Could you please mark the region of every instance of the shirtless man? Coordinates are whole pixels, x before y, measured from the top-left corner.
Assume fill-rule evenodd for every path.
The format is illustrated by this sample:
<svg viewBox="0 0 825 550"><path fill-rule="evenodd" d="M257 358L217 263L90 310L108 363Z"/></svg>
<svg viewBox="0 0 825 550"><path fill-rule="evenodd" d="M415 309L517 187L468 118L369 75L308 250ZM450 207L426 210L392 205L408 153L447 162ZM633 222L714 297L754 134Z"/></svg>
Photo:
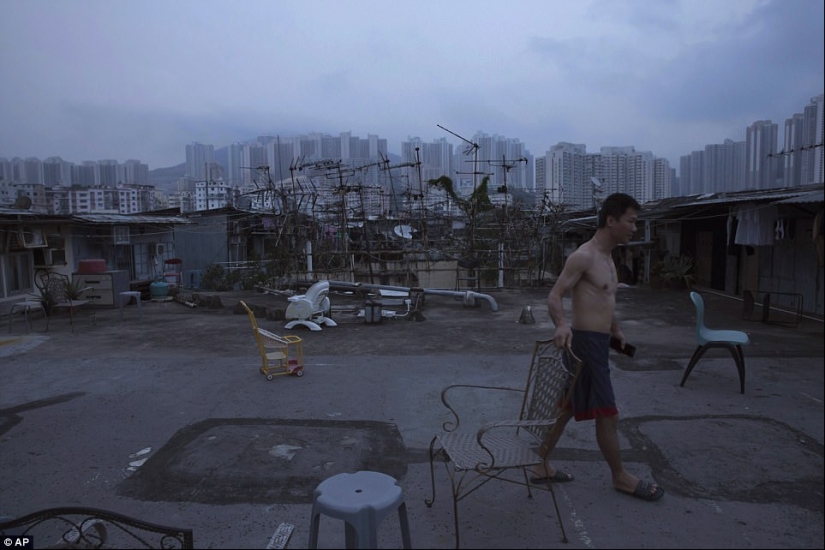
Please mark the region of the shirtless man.
<svg viewBox="0 0 825 550"><path fill-rule="evenodd" d="M618 244L627 244L635 234L637 217L640 207L636 200L626 194L616 193L607 197L599 213L597 230L592 239L582 245L566 260L563 270L548 296L548 311L555 324L554 344L560 348L570 348L583 363L581 373L574 387L572 398L572 410L566 410L562 413L554 430L547 431L539 452L546 457L557 443L568 421L573 417L578 421L594 419L598 445L611 470L613 487L617 490L645 500L657 500L664 495L664 490L656 484L643 481L627 472L622 464L617 433L618 415L610 377L608 358L610 336L616 337L624 349L625 338L615 316L615 296L619 285L611 252ZM571 481L574 476L560 471L547 463L533 470L532 483ZM572 325L568 324L563 308L562 299L569 290L572 294Z"/></svg>

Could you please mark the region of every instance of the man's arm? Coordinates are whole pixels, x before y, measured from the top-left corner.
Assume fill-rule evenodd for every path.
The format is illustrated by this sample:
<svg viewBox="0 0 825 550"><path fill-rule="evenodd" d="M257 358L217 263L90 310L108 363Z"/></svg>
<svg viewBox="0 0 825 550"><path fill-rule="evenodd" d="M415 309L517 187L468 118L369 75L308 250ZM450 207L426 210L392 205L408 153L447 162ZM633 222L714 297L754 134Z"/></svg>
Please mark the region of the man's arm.
<svg viewBox="0 0 825 550"><path fill-rule="evenodd" d="M582 278L590 265L590 257L583 251L577 250L566 261L562 272L548 295L548 312L556 327L554 338L555 346L562 348L570 347L572 340L572 334L571 329L565 317L562 299L568 292L573 290Z"/></svg>

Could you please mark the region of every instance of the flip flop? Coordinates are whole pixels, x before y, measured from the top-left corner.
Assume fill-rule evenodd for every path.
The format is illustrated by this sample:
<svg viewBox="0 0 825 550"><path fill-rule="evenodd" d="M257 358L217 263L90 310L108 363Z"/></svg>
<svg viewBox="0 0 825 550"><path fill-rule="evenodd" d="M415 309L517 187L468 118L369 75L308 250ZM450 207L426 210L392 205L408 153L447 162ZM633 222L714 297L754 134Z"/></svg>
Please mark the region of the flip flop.
<svg viewBox="0 0 825 550"><path fill-rule="evenodd" d="M657 485L654 491L651 491L653 485L642 480L639 480L636 487L633 492L626 491L618 488L616 490L624 494L647 501L658 501L665 493L664 489Z"/></svg>
<svg viewBox="0 0 825 550"><path fill-rule="evenodd" d="M530 482L534 484L545 484L549 482L568 482L574 480L574 475L564 472L558 469L553 476L540 476L542 477L535 476L530 478Z"/></svg>

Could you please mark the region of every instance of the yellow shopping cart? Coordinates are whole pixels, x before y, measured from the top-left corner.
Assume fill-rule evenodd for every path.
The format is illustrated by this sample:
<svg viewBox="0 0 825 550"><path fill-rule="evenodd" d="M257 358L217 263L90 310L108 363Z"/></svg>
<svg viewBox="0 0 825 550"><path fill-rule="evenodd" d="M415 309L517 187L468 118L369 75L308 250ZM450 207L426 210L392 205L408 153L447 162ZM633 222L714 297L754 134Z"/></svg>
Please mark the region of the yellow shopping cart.
<svg viewBox="0 0 825 550"><path fill-rule="evenodd" d="M272 380L275 376L288 375L303 376L304 362L302 338L292 335L280 336L259 327L253 312L244 301L240 301L249 316L258 348L262 358L262 364L260 370L268 380Z"/></svg>

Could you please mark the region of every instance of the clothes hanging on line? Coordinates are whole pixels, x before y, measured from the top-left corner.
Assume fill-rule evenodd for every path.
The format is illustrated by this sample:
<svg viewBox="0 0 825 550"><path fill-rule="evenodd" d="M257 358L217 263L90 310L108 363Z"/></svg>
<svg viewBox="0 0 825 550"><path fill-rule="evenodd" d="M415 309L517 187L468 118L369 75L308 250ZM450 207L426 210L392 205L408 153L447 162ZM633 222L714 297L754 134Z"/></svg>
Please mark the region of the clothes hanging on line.
<svg viewBox="0 0 825 550"><path fill-rule="evenodd" d="M734 243L741 245L758 246L773 245L776 237L776 224L778 217L778 209L775 205L763 206L756 206L753 202L738 207L735 214L738 223Z"/></svg>

